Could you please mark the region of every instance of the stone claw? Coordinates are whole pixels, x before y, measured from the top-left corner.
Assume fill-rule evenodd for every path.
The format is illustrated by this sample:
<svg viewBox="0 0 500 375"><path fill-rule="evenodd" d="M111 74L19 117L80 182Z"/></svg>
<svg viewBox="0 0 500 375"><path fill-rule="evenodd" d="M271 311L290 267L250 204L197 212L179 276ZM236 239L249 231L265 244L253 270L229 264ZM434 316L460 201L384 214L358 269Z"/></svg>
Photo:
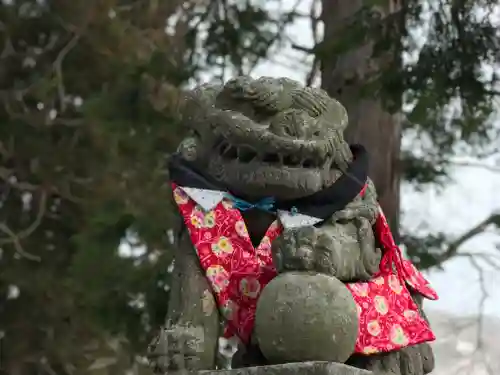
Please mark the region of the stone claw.
<svg viewBox="0 0 500 375"><path fill-rule="evenodd" d="M162 328L158 335L152 342L149 347L148 354L148 358L153 371L158 374L171 373L182 373L189 370L198 368L196 364L199 360L199 354L202 350L203 336L203 331L194 327L178 325L172 325L166 328Z"/></svg>
<svg viewBox="0 0 500 375"><path fill-rule="evenodd" d="M314 269L315 265L315 257L314 250L318 235L317 229L313 227L305 227L303 228L285 230L282 235L282 236L274 241L272 246L275 263L279 271L290 270L308 271Z"/></svg>

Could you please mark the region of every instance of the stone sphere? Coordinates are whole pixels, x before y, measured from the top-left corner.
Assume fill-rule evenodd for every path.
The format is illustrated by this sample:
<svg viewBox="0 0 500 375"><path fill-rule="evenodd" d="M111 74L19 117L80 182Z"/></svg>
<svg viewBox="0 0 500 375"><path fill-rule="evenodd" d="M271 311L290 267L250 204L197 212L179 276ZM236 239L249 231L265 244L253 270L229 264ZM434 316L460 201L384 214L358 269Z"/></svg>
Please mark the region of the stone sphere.
<svg viewBox="0 0 500 375"><path fill-rule="evenodd" d="M262 292L257 305L254 335L264 356L273 364L292 362L315 361L324 361L344 363L353 353L358 333L358 319L357 308L350 292L343 283L336 278L325 274L314 274L303 272L287 272L279 275L266 286Z"/></svg>

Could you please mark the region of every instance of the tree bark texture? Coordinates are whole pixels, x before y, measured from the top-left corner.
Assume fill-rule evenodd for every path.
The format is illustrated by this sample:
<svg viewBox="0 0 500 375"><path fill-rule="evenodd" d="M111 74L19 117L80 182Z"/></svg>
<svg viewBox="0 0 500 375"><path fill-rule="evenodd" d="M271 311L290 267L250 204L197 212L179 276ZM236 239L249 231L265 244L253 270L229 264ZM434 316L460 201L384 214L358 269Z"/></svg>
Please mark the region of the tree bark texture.
<svg viewBox="0 0 500 375"><path fill-rule="evenodd" d="M362 95L362 90L366 83L383 68L387 66L388 60L393 63L399 57L396 51L390 51L382 57L372 58L373 42L371 41L338 54L328 52L330 43L334 44L341 38L348 38L349 28L345 26L353 16L359 11L363 4L363 0L322 0L322 13L321 17L324 24L324 41L319 58L321 62L321 78L322 86L330 95L338 100L347 108L349 117L349 125L346 131L346 139L350 142L363 144L367 149L370 155L370 175L377 189L381 206L387 217L397 241L398 237L400 201L400 180L397 168L401 144L401 123L397 115L391 114L384 109L380 97L376 95ZM398 0L378 1L377 11L382 17L386 17L398 11L400 6Z"/></svg>

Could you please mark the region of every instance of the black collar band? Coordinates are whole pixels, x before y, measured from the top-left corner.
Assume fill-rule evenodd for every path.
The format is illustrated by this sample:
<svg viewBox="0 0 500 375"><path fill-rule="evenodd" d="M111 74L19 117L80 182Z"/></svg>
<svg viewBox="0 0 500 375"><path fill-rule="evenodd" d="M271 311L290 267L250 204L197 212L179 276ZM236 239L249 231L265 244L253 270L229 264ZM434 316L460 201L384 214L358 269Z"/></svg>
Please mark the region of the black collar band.
<svg viewBox="0 0 500 375"><path fill-rule="evenodd" d="M290 200L277 200L275 204L275 209L290 211L294 209L303 214L325 220L334 213L341 210L359 194L365 186L368 176L368 168L369 164L368 155L364 147L360 145L351 145L350 147L353 154L353 160L349 165L347 169L335 183L324 189L309 196ZM183 159L177 154L173 154L169 162L169 167L170 179L180 186L211 190L226 191L227 187L222 184L211 177L204 174L190 163Z"/></svg>

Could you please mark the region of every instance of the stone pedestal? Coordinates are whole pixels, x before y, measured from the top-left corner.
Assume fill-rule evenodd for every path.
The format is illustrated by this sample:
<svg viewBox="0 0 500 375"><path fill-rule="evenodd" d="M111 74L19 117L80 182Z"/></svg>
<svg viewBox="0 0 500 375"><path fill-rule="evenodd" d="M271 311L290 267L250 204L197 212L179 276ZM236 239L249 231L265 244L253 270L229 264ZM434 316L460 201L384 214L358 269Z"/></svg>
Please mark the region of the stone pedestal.
<svg viewBox="0 0 500 375"><path fill-rule="evenodd" d="M277 365L251 367L227 370L207 371L198 371L195 375L375 375L371 372L342 364L329 362L302 362L300 363L292 363Z"/></svg>

